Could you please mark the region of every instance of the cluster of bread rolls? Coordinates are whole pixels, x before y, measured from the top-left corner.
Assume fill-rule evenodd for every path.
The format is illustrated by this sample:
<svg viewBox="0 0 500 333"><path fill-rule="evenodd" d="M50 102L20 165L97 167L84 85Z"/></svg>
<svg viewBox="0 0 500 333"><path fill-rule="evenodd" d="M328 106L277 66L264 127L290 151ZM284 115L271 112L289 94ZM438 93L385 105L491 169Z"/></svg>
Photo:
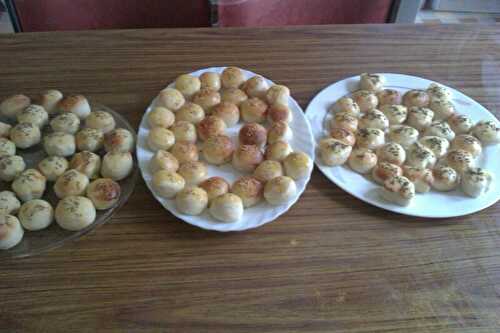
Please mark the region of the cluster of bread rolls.
<svg viewBox="0 0 500 333"><path fill-rule="evenodd" d="M415 192L423 193L433 189L437 191L450 191L460 187L467 196L476 197L487 191L492 179L491 173L475 165L485 145L498 144L500 140L500 129L494 121L481 121L475 124L467 116L457 114L451 99L451 92L442 86L433 83L425 90L410 90L403 94L393 89L384 89L385 78L381 75L364 73L360 75L359 90L336 101L331 108L332 117L329 122L329 136L321 140L318 145L320 159L325 165L336 166L347 163L352 170L361 174L371 175L374 181L382 185L381 192L382 197L391 202L401 205L408 205L415 196Z"/></svg>
<svg viewBox="0 0 500 333"><path fill-rule="evenodd" d="M124 128L116 128L115 118L106 111L92 109L86 97L81 95L64 96L59 90L48 90L33 99L24 95L10 96L0 104L0 114L6 122L0 122L0 180L11 183L11 191L0 191L0 249L9 249L21 241L25 230L33 231L47 228L54 220L64 229L74 231L82 229L93 223L96 217L96 211L111 208L117 203L121 192L120 186L117 182L128 176L133 168L133 159L131 153L134 146L134 135ZM35 166L28 168L22 155L24 149L37 149L40 143L47 156ZM53 182L53 188L56 195L60 200L54 210L48 201L43 199L47 186L47 182Z"/></svg>
<svg viewBox="0 0 500 333"><path fill-rule="evenodd" d="M215 219L224 222L235 222L241 218L245 208L251 207L264 200L273 205L282 205L296 196L295 180L308 176L314 166L309 156L301 152L293 152L289 143L293 134L289 126L293 116L288 104L290 92L287 87L280 85L269 86L262 76L255 76L247 80L240 68L228 67L222 73L206 72L198 77L188 74L181 75L175 81L175 88L167 88L159 93L155 106L148 114L148 122L150 129L147 140L150 149L155 152L150 161L150 168L153 173L152 185L157 195L170 199L175 199L177 209L181 214L199 215L207 208ZM218 166L229 163L237 170L248 174L235 181L232 185L222 177L210 177L206 163ZM238 125L241 120L244 124L239 131L237 145L227 133L227 129Z"/></svg>

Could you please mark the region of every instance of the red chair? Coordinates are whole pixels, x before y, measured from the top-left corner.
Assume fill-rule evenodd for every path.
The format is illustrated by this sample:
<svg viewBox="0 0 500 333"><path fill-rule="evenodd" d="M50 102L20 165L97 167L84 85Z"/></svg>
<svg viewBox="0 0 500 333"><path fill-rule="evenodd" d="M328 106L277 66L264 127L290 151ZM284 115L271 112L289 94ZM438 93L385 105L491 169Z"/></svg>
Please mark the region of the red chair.
<svg viewBox="0 0 500 333"><path fill-rule="evenodd" d="M294 25L325 24L360 23L385 23L389 21L394 0L218 0L218 25L222 27L241 26L271 26Z"/></svg>
<svg viewBox="0 0 500 333"><path fill-rule="evenodd" d="M108 29L133 28L187 27L210 27L210 3L206 0L7 0L17 15L18 25L18 30L23 32L40 31L63 30Z"/></svg>

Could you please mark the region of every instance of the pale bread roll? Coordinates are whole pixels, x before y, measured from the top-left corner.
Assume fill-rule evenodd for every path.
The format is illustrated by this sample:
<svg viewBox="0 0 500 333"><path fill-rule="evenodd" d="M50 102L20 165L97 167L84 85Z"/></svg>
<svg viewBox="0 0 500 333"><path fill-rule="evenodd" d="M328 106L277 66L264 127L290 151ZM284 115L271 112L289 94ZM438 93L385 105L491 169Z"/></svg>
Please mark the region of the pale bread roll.
<svg viewBox="0 0 500 333"><path fill-rule="evenodd" d="M56 221L60 227L66 230L73 231L81 230L92 224L95 220L96 216L96 210L91 200L82 196L68 196L59 201L55 210L55 217Z"/></svg>
<svg viewBox="0 0 500 333"><path fill-rule="evenodd" d="M447 100L443 100L437 99L435 100L431 100L429 107L434 113L434 119L438 121L444 121L456 113L455 108L453 104L449 101Z"/></svg>
<svg viewBox="0 0 500 333"><path fill-rule="evenodd" d="M172 111L175 112L185 103L185 99L181 92L175 89L171 88L166 88L160 92L157 98L156 106L163 107Z"/></svg>
<svg viewBox="0 0 500 333"><path fill-rule="evenodd" d="M130 152L116 152L112 151L105 154L102 160L101 167L101 175L105 178L110 178L113 180L118 181L123 179L129 176L133 169L133 160L132 156Z"/></svg>
<svg viewBox="0 0 500 333"><path fill-rule="evenodd" d="M181 141L173 145L170 151L172 155L176 158L179 163L198 161L199 159L198 147L194 144L189 142Z"/></svg>
<svg viewBox="0 0 500 333"><path fill-rule="evenodd" d="M122 128L117 128L105 134L103 143L105 148L106 152L114 151L121 152L132 152L134 149L134 136L129 130Z"/></svg>
<svg viewBox="0 0 500 333"><path fill-rule="evenodd" d="M30 123L40 128L44 127L48 122L48 114L46 110L42 106L34 104L31 104L17 115L17 119L18 123Z"/></svg>
<svg viewBox="0 0 500 333"><path fill-rule="evenodd" d="M408 166L403 166L403 172L404 176L408 178L414 185L416 192L423 193L427 192L431 189L434 179L433 173L431 169L425 169Z"/></svg>
<svg viewBox="0 0 500 333"><path fill-rule="evenodd" d="M175 197L177 193L185 187L186 183L183 177L177 173L164 170L160 170L155 172L152 179L152 184L153 188L157 194L161 197L169 199Z"/></svg>
<svg viewBox="0 0 500 333"><path fill-rule="evenodd" d="M258 165L263 161L263 155L261 151L258 146L252 145L241 145L233 152L232 164L235 169L244 172L253 172Z"/></svg>
<svg viewBox="0 0 500 333"><path fill-rule="evenodd" d="M203 162L197 161L191 162L185 162L181 164L178 170L179 175L183 177L185 181L187 186L197 185L205 180L208 176L208 171L207 167Z"/></svg>
<svg viewBox="0 0 500 333"><path fill-rule="evenodd" d="M43 144L45 152L50 156L57 156L66 157L70 156L74 154L76 150L76 142L75 137L71 134L63 132L53 132L46 135L43 140Z"/></svg>
<svg viewBox="0 0 500 333"><path fill-rule="evenodd" d="M88 185L86 193L87 197L91 200L97 210L103 210L108 209L116 205L120 197L121 191L120 185L116 182L111 179L107 178L100 178L93 181Z"/></svg>
<svg viewBox="0 0 500 333"><path fill-rule="evenodd" d="M186 142L195 143L197 140L197 133L195 125L191 123L184 121L178 121L173 124L170 128L175 137L175 141L178 142L182 142L182 141Z"/></svg>
<svg viewBox="0 0 500 333"><path fill-rule="evenodd" d="M2 122L0 122L0 137L3 137L8 138L11 130L12 126L6 123Z"/></svg>
<svg viewBox="0 0 500 333"><path fill-rule="evenodd" d="M468 169L474 167L475 163L474 157L468 152L464 150L458 149L456 150L450 150L446 156L444 164L452 168L460 174L462 174Z"/></svg>
<svg viewBox="0 0 500 333"><path fill-rule="evenodd" d="M15 246L20 243L23 237L24 233L20 222L15 216L3 214L0 214L0 250L7 250Z"/></svg>
<svg viewBox="0 0 500 333"><path fill-rule="evenodd" d="M79 151L89 151L93 152L97 151L102 148L104 139L104 134L100 131L95 129L89 128L85 128L76 133L75 139L76 146Z"/></svg>
<svg viewBox="0 0 500 333"><path fill-rule="evenodd" d="M257 204L262 200L263 196L263 191L264 187L263 183L254 177L248 176L243 176L234 182L231 188L231 192L240 197L245 208L251 207Z"/></svg>
<svg viewBox="0 0 500 333"><path fill-rule="evenodd" d="M194 76L190 74L183 74L179 76L178 76L175 81L175 88L183 94L186 98L190 98L192 96L198 91L200 90L201 86L201 82L199 78Z"/></svg>
<svg viewBox="0 0 500 333"><path fill-rule="evenodd" d="M480 140L483 145L498 144L500 141L500 127L493 121L479 121L472 129L472 134Z"/></svg>
<svg viewBox="0 0 500 333"><path fill-rule="evenodd" d="M237 195L230 193L226 193L214 199L211 204L209 210L211 216L220 221L225 222L235 222L241 219L243 215L244 209L242 201Z"/></svg>
<svg viewBox="0 0 500 333"><path fill-rule="evenodd" d="M358 129L359 121L357 117L351 114L344 112L339 112L335 114L335 115L330 121L330 128L341 128L354 132Z"/></svg>
<svg viewBox="0 0 500 333"><path fill-rule="evenodd" d="M17 198L14 192L10 191L1 191L0 194L0 215L9 214L16 214L20 207L21 207L21 203L20 202Z"/></svg>
<svg viewBox="0 0 500 333"><path fill-rule="evenodd" d="M38 167L41 173L45 176L48 181L55 181L68 169L69 165L68 161L64 157L54 156L49 156L39 162Z"/></svg>
<svg viewBox="0 0 500 333"><path fill-rule="evenodd" d="M84 151L74 154L69 164L69 168L76 170L84 174L90 179L94 179L99 177L99 173L101 166L101 160L100 156L92 152L88 151Z"/></svg>
<svg viewBox="0 0 500 333"><path fill-rule="evenodd" d="M398 143L406 149L416 142L419 136L419 131L411 126L401 125L394 125L389 127L388 140Z"/></svg>
<svg viewBox="0 0 500 333"><path fill-rule="evenodd" d="M85 192L89 183L89 178L84 174L76 170L70 169L63 173L56 181L54 185L54 191L58 198L62 199L69 196L76 196L83 195Z"/></svg>
<svg viewBox="0 0 500 333"><path fill-rule="evenodd" d="M92 111L85 120L85 127L92 128L102 131L105 134L111 131L115 128L116 124L114 117L110 113L105 111L98 110L96 111Z"/></svg>
<svg viewBox="0 0 500 333"><path fill-rule="evenodd" d="M430 126L432 122L434 116L434 112L428 108L422 107L418 107L409 107L408 111L407 122L408 125L417 129L421 131Z"/></svg>
<svg viewBox="0 0 500 333"><path fill-rule="evenodd" d="M409 108L414 107L424 107L424 108L428 107L430 102L430 98L429 94L425 91L416 89L412 90L410 90L406 92L403 96L403 105Z"/></svg>
<svg viewBox="0 0 500 333"><path fill-rule="evenodd" d="M359 107L361 112L367 112L376 108L378 104L378 99L375 93L371 91L365 90L358 90L352 94L352 98L354 101Z"/></svg>
<svg viewBox="0 0 500 333"><path fill-rule="evenodd" d="M426 91L432 101L437 100L451 101L451 92L446 88L442 86L435 83L431 83L427 89Z"/></svg>
<svg viewBox="0 0 500 333"><path fill-rule="evenodd" d="M252 97L241 103L240 108L242 118L244 122L252 123L250 122L259 123L263 123L266 119L268 106L265 102L260 99L256 97Z"/></svg>
<svg viewBox="0 0 500 333"><path fill-rule="evenodd" d="M279 176L283 176L284 174L283 168L280 162L271 160L265 160L254 170L253 176L260 181L264 183L274 178Z"/></svg>
<svg viewBox="0 0 500 333"><path fill-rule="evenodd" d="M221 119L215 116L208 116L201 121L197 126L197 133L199 138L203 141L207 140L209 137L216 136L224 135L226 128L225 122Z"/></svg>
<svg viewBox="0 0 500 333"><path fill-rule="evenodd" d="M11 141L5 138L0 138L0 159L5 157L14 156L16 153L16 145Z"/></svg>
<svg viewBox="0 0 500 333"><path fill-rule="evenodd" d="M224 135L214 136L208 138L203 144L202 152L205 159L209 164L220 165L230 162L235 148L233 143L229 137Z"/></svg>
<svg viewBox="0 0 500 333"><path fill-rule="evenodd" d="M158 150L151 159L149 165L151 172L154 173L159 170L166 170L170 172L176 172L179 167L179 163L176 157L172 153L162 150Z"/></svg>
<svg viewBox="0 0 500 333"><path fill-rule="evenodd" d="M57 116L50 121L50 125L54 132L65 132L73 135L78 132L80 125L80 119L75 114L71 113L64 113Z"/></svg>
<svg viewBox="0 0 500 333"><path fill-rule="evenodd" d="M240 105L249 98L248 97L241 89L235 88L226 88L221 91L221 102L226 102L233 103L239 106Z"/></svg>
<svg viewBox="0 0 500 333"><path fill-rule="evenodd" d="M330 110L331 112L336 113L344 113L349 114L355 117L359 116L361 112L359 107L358 105L352 98L348 97L343 97L339 99L338 99L332 106Z"/></svg>
<svg viewBox="0 0 500 333"><path fill-rule="evenodd" d="M45 191L46 185L46 178L38 170L32 169L28 169L23 172L16 178L14 180L11 185L12 189L16 194L19 199L24 202L35 199L40 199Z"/></svg>
<svg viewBox="0 0 500 333"><path fill-rule="evenodd" d="M403 147L399 144L395 142L389 142L377 148L377 156L379 163L384 161L393 164L401 166L405 162L406 158L406 152Z"/></svg>
<svg viewBox="0 0 500 333"><path fill-rule="evenodd" d="M236 125L239 121L240 117L240 112L238 108L234 103L226 102L222 102L217 105L213 107L211 115L218 117L224 121L227 127L231 127Z"/></svg>
<svg viewBox="0 0 500 333"><path fill-rule="evenodd" d="M175 117L174 113L170 110L164 107L154 107L148 114L148 123L151 128L158 127L170 128L175 122Z"/></svg>
<svg viewBox="0 0 500 333"><path fill-rule="evenodd" d="M432 122L429 127L426 128L423 134L425 136L437 136L445 139L449 141L451 141L455 138L455 134L451 129L447 122Z"/></svg>
<svg viewBox="0 0 500 333"><path fill-rule="evenodd" d="M10 96L3 100L0 104L0 114L6 117L11 119L15 119L18 114L27 107L31 104L31 99L27 96L20 94Z"/></svg>
<svg viewBox="0 0 500 333"><path fill-rule="evenodd" d="M0 159L0 179L4 181L11 181L19 175L25 170L26 166L24 159L20 156L15 155L11 156L4 157Z"/></svg>
<svg viewBox="0 0 500 333"><path fill-rule="evenodd" d="M348 163L351 168L357 173L364 174L368 173L376 166L377 162L377 155L371 150L364 148L358 148L354 149L348 159Z"/></svg>
<svg viewBox="0 0 500 333"><path fill-rule="evenodd" d="M166 150L170 149L170 147L174 145L175 141L175 136L173 132L168 129L161 127L157 127L150 130L147 139L148 146L151 150L155 151L160 150Z"/></svg>
<svg viewBox="0 0 500 333"><path fill-rule="evenodd" d="M357 146L361 148L365 148L373 150L378 148L385 144L385 134L382 130L375 128L362 128L357 131L356 137L356 142Z"/></svg>
<svg viewBox="0 0 500 333"><path fill-rule="evenodd" d="M313 167L313 162L311 158L307 154L303 152L293 152L287 156L283 162L285 173L289 177L295 180L303 179L307 177L311 174Z"/></svg>
<svg viewBox="0 0 500 333"><path fill-rule="evenodd" d="M290 92L289 88L283 85L273 85L267 90L266 95L266 101L267 101L269 105L278 104L288 105L288 101L290 97Z"/></svg>
<svg viewBox="0 0 500 333"><path fill-rule="evenodd" d="M199 184L199 187L205 190L207 194L208 198L208 202L211 203L213 199L224 194L229 192L230 186L228 182L224 178L220 177L211 177Z"/></svg>
<svg viewBox="0 0 500 333"><path fill-rule="evenodd" d="M400 105L402 102L402 96L400 92L396 90L392 89L384 89L376 93L378 100L380 108L381 107L387 105Z"/></svg>
<svg viewBox="0 0 500 333"><path fill-rule="evenodd" d="M460 149L464 150L468 152L474 157L476 158L481 155L482 151L482 149L481 142L475 137L471 135L463 134L459 135L457 135L451 144L451 149Z"/></svg>
<svg viewBox="0 0 500 333"><path fill-rule="evenodd" d="M190 102L186 102L177 112L175 115L175 121L186 121L195 124L195 125L201 122L205 117L205 112L202 107L194 103Z"/></svg>
<svg viewBox="0 0 500 333"><path fill-rule="evenodd" d="M288 123L292 122L293 118L293 115L291 110L287 105L279 104L275 103L268 108L267 113L267 117L268 121L272 123L276 122L281 121Z"/></svg>
<svg viewBox="0 0 500 333"><path fill-rule="evenodd" d="M360 118L359 123L359 127L362 128L376 128L381 130L385 132L388 129L389 125L389 121L387 117L386 117L384 113L376 109L374 109L367 112Z"/></svg>
<svg viewBox="0 0 500 333"><path fill-rule="evenodd" d="M243 126L240 129L238 137L239 139L239 143L243 145L255 145L259 147L263 147L267 141L267 132L266 128L261 125L257 123L248 123Z"/></svg>
<svg viewBox="0 0 500 333"><path fill-rule="evenodd" d="M444 156L447 152L450 146L449 141L444 138L437 136L423 136L419 141L420 143L431 150L437 158L440 158Z"/></svg>
<svg viewBox="0 0 500 333"><path fill-rule="evenodd" d="M386 180L392 177L397 176L402 176L403 172L401 167L397 165L382 161L382 162L377 163L377 164L372 170L372 177L376 183L383 185Z"/></svg>
<svg viewBox="0 0 500 333"><path fill-rule="evenodd" d="M202 90L204 88L208 88L215 91L219 91L221 88L221 79L219 74L214 72L206 72L202 74L201 74L199 78L200 80Z"/></svg>
<svg viewBox="0 0 500 333"><path fill-rule="evenodd" d="M386 200L393 203L397 204L401 206L408 206L411 202L415 196L415 188L413 183L407 178L403 176L395 176L386 180L381 190L381 196Z"/></svg>
<svg viewBox="0 0 500 333"><path fill-rule="evenodd" d="M241 86L245 81L245 78L243 73L240 68L234 67L228 67L223 70L223 71L220 77L221 81L222 88L237 88Z"/></svg>
<svg viewBox="0 0 500 333"><path fill-rule="evenodd" d="M207 114L211 112L212 108L222 102L221 95L218 91L213 90L209 88L202 88L192 97L192 102L202 107Z"/></svg>
<svg viewBox="0 0 500 333"><path fill-rule="evenodd" d="M401 105L394 105L389 104L381 106L380 111L384 113L388 120L390 125L397 125L401 124L405 122L407 118L408 112L406 107Z"/></svg>
<svg viewBox="0 0 500 333"><path fill-rule="evenodd" d="M266 81L262 76L256 75L247 80L243 85L242 88L246 94L250 97L257 97L263 99L265 99L266 94L269 87Z"/></svg>
<svg viewBox="0 0 500 333"><path fill-rule="evenodd" d="M321 160L325 165L332 166L336 166L341 165L345 163L349 157L352 151L352 146L348 145L341 141L333 138L323 138L319 143L318 148L319 156Z"/></svg>
<svg viewBox="0 0 500 333"><path fill-rule="evenodd" d="M54 218L54 211L50 203L45 200L35 199L25 203L20 207L18 215L19 220L22 224L23 228L28 230L33 231L41 230L46 228L53 222Z"/></svg>
<svg viewBox="0 0 500 333"><path fill-rule="evenodd" d="M40 143L41 139L41 133L39 127L36 126L30 123L22 123L14 126L10 131L10 139L15 143L16 147L23 149L28 148Z"/></svg>
<svg viewBox="0 0 500 333"><path fill-rule="evenodd" d="M279 205L284 204L292 200L296 196L297 192L297 188L295 183L293 179L289 177L285 176L280 176L273 179L267 182L264 188L264 196L267 202L272 205Z"/></svg>
<svg viewBox="0 0 500 333"><path fill-rule="evenodd" d="M52 90L47 90L41 93L37 100L37 103L44 107L45 110L51 115L56 113L59 112L57 105L63 98L63 94L59 90L51 89Z"/></svg>
<svg viewBox="0 0 500 333"><path fill-rule="evenodd" d="M267 140L268 144L272 144L277 142L278 141L283 141L287 142L292 140L293 136L293 133L288 124L284 122L280 121L272 124L269 128L267 133L268 135Z"/></svg>
<svg viewBox="0 0 500 333"><path fill-rule="evenodd" d="M64 113L69 112L73 113L78 116L81 120L85 119L91 112L91 108L89 103L85 96L81 95L71 95L62 99L58 104L58 108L60 112Z"/></svg>
<svg viewBox="0 0 500 333"><path fill-rule="evenodd" d="M471 197L475 198L487 192L493 179L492 174L485 170L480 168L469 168L462 174L461 183L461 187L464 193Z"/></svg>
<svg viewBox="0 0 500 333"><path fill-rule="evenodd" d="M334 127L330 129L330 134L331 138L335 139L345 144L350 146L354 146L356 141L356 137L353 132L350 131L343 128L340 128Z"/></svg>
<svg viewBox="0 0 500 333"><path fill-rule="evenodd" d="M372 91L376 92L382 90L385 83L385 79L382 75L378 74L361 73L360 78L360 89L363 90Z"/></svg>
<svg viewBox="0 0 500 333"><path fill-rule="evenodd" d="M470 132L473 126L473 123L471 119L467 116L465 115L455 114L450 117L447 120L450 127L456 135L461 134L466 134Z"/></svg>
<svg viewBox="0 0 500 333"><path fill-rule="evenodd" d="M433 172L433 176L434 182L433 180L432 186L435 190L440 191L450 191L456 189L460 183L460 177L458 173L452 168L447 166L442 166L434 169Z"/></svg>
<svg viewBox="0 0 500 333"><path fill-rule="evenodd" d="M201 214L208 204L208 197L206 191L199 187L186 187L177 194L175 200L177 209L180 213L188 215L197 215Z"/></svg>
<svg viewBox="0 0 500 333"><path fill-rule="evenodd" d="M408 148L407 157L406 163L411 166L424 169L428 168L432 169L436 163L437 159L433 152L430 149L418 142L416 142Z"/></svg>
<svg viewBox="0 0 500 333"><path fill-rule="evenodd" d="M279 140L271 144L268 144L265 154L265 159L269 160L282 161L293 151L291 147L287 142Z"/></svg>

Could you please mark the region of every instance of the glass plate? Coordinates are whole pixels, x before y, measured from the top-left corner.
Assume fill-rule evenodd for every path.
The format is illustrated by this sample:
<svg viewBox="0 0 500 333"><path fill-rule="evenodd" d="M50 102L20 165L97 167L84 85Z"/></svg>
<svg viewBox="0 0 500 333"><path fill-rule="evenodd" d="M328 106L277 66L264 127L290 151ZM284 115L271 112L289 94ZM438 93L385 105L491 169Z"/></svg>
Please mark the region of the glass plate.
<svg viewBox="0 0 500 333"><path fill-rule="evenodd" d="M14 247L8 250L0 250L0 259L4 259L10 257L25 257L35 255L51 249L57 248L68 241L78 239L98 226L103 224L108 221L115 212L126 202L133 191L135 185L138 177L138 172L137 163L135 159L135 154L131 154L134 156L134 167L131 175L124 179L118 182L121 188L121 195L117 204L112 208L105 210L97 210L96 220L92 224L81 230L77 231L68 231L63 229L54 221L48 228L37 231L32 231L24 230L24 236L22 241ZM26 164L26 168L35 168L39 161L46 157L42 142L35 146L25 149L18 149L16 153L24 158ZM104 105L92 103L91 106L92 111L102 110L112 114L116 123L116 128L124 128L132 132L136 141L136 135L134 130L127 120L117 113ZM55 209L56 205L59 200L56 196L53 190L53 182L47 182L47 188L42 199L47 200ZM10 182L6 182L0 181L0 191L11 190ZM50 126L45 126L43 130L44 134L50 131ZM103 149L97 153L102 157L105 154ZM0 119L2 122L13 123L4 119Z"/></svg>

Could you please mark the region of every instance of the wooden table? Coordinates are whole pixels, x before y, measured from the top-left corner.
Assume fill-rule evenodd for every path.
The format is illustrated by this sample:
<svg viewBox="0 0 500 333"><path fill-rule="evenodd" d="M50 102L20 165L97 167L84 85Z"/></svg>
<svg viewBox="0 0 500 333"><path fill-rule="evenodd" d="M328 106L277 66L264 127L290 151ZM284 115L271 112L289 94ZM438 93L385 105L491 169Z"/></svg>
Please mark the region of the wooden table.
<svg viewBox="0 0 500 333"><path fill-rule="evenodd" d="M439 220L429 220L398 215L373 207L349 196L315 170L310 185L297 204L281 218L256 230L225 234L200 230L176 219L157 204L141 180L129 202L111 221L80 240L40 256L0 263L0 332L33 331L42 332L105 331L206 332L415 332L492 332L500 330L500 204L468 217ZM347 25L343 26L300 27L268 29L194 29L22 34L0 36L0 98L19 92L34 94L47 87L82 93L121 112L137 127L146 106L156 93L179 74L207 66L234 65L249 69L290 87L294 96L304 108L312 97L327 84L361 72L392 72L419 75L455 87L480 102L498 116L500 103L500 26L470 25L450 26Z"/></svg>

